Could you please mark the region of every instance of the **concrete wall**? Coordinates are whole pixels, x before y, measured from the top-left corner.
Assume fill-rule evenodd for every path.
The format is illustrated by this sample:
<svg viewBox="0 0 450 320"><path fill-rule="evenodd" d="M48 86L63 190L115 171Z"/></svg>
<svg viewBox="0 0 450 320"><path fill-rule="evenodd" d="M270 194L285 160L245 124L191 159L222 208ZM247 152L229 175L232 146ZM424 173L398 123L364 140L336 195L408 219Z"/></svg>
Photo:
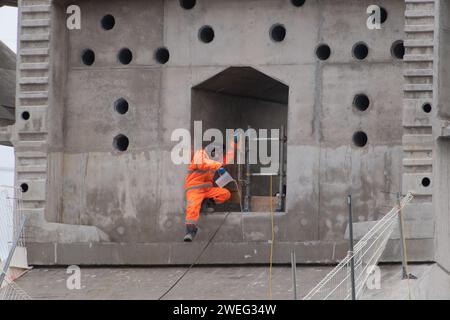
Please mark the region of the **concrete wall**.
<svg viewBox="0 0 450 320"><path fill-rule="evenodd" d="M404 80L403 91L404 95L403 104L403 162L402 189L404 193L411 192L415 197L405 209L406 227L406 235L410 240L408 251L420 250L422 256L429 260L435 260L434 238L436 231L433 208L435 194L434 190L435 184L434 174L435 170L433 163L435 149L433 141L432 129L433 113L436 109L433 100L435 93L435 70L439 61L435 55L438 44L435 30L438 23L438 7L434 1L424 1L412 2L406 1L405 20L405 32Z"/></svg>
<svg viewBox="0 0 450 320"><path fill-rule="evenodd" d="M450 11L450 1L442 0L439 3L439 21L437 28L438 49L435 54L439 62L436 71L436 83L435 87L434 104L436 107L433 113L433 135L435 146L435 174L436 184L434 188L434 193L436 197L434 208L434 212L436 219L436 255L437 261L448 273L450 270L450 205L449 198L450 188L449 184L450 176L450 168L449 164L450 156L450 97L448 91L448 87L450 83L450 66L448 62L450 55L450 34L449 29L450 21L448 16Z"/></svg>
<svg viewBox="0 0 450 320"><path fill-rule="evenodd" d="M437 77L438 80L437 87L439 95L436 100L437 106L437 117L444 119L450 119L450 93L447 87L450 82L450 65L447 61L447 59L450 55L450 33L448 29L450 26L450 21L448 14L450 11L450 2L445 0L440 0L439 15L439 23L437 27L438 34L437 35L439 52L435 52L439 62L439 65Z"/></svg>
<svg viewBox="0 0 450 320"><path fill-rule="evenodd" d="M287 211L276 216L276 237L279 248L278 262L288 261L290 248L297 248L300 262L331 262L342 258L346 250L344 235L347 222L346 195L352 193L355 200L355 221L364 221L378 218L394 204L394 198L388 193L401 190L402 135L402 62L390 56L392 43L403 38L405 4L401 1L378 1L388 10L388 20L378 32L366 29L366 8L372 1L309 1L299 9L286 0L248 1L199 1L193 10L183 10L176 1L69 1L80 6L82 11L82 30L69 31L64 29L66 2L55 3L52 10L51 57L52 79L47 116L48 142L45 147L48 164L45 183L45 199L28 197L29 206L43 205L46 221L62 225L96 227L108 243L86 244L77 237L60 237L55 251L51 241L40 235L30 247L32 263L184 263L198 246L187 247L179 242L183 235L183 184L186 167L174 165L170 160L170 152L175 143L170 141L172 130L191 127L192 88L231 66L249 66L289 86L288 126ZM270 234L270 214L233 214L216 240L222 256L206 256L204 263L246 263L265 262ZM202 218L199 240L206 240L223 217L219 215ZM282 23L287 29L286 39L278 44L269 38L269 29L275 23ZM198 40L198 29L207 23L215 29L215 40L207 45ZM363 40L369 47L369 56L361 62L352 56L352 46ZM355 94L366 93L372 102L366 112L359 111L352 105ZM170 61L164 65L157 64L153 52L162 45L170 49ZM129 137L130 145L125 153L113 148L113 139L118 133ZM331 47L331 57L323 63L316 58L315 49L322 42ZM369 142L363 149L353 145L352 135L359 130L367 133ZM133 60L128 66L118 63L117 54L125 46L133 52ZM131 106L127 114L121 115L114 111L114 101L125 97ZM105 14L115 15L116 25L111 31L101 30L100 21ZM87 47L95 52L95 63L91 66L83 65L80 56ZM412 259L425 259L419 242ZM24 184L29 176L23 175L19 182ZM36 190L31 180L30 196Z"/></svg>
<svg viewBox="0 0 450 320"><path fill-rule="evenodd" d="M6 126L10 125L14 123L15 90L16 70L16 58L14 53L4 44L0 40L0 126Z"/></svg>

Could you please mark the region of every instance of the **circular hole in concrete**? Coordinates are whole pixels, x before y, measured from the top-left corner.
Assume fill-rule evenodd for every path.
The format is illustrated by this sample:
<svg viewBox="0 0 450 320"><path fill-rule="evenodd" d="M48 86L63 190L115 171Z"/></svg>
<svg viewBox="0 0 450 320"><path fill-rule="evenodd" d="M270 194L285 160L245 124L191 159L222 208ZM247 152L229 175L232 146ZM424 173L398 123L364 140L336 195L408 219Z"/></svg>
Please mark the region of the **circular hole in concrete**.
<svg viewBox="0 0 450 320"><path fill-rule="evenodd" d="M22 112L21 116L23 120L29 120L30 118L30 113L27 111L23 111L25 112Z"/></svg>
<svg viewBox="0 0 450 320"><path fill-rule="evenodd" d="M353 53L353 55L356 59L363 60L368 56L369 50L368 46L364 43L362 42L358 42L360 43L355 44L352 51Z"/></svg>
<svg viewBox="0 0 450 320"><path fill-rule="evenodd" d="M360 147L363 147L367 145L368 141L368 137L366 133L361 131L357 132L353 135L353 142L356 146Z"/></svg>
<svg viewBox="0 0 450 320"><path fill-rule="evenodd" d="M379 22L383 23L386 22L388 17L388 13L386 9L384 7L380 7L380 19L381 21Z"/></svg>
<svg viewBox="0 0 450 320"><path fill-rule="evenodd" d="M158 48L155 52L155 59L158 63L162 64L166 64L169 61L170 57L170 53L168 49L164 47L160 47L162 48Z"/></svg>
<svg viewBox="0 0 450 320"><path fill-rule="evenodd" d="M363 94L357 94L354 98L353 105L354 103L355 108L361 111L365 111L369 108L370 104L370 100L367 95Z"/></svg>
<svg viewBox="0 0 450 320"><path fill-rule="evenodd" d="M180 1L180 6L185 9L188 10L192 9L194 8L196 4L196 0L180 0L179 3Z"/></svg>
<svg viewBox="0 0 450 320"><path fill-rule="evenodd" d="M129 138L122 134L119 134L114 138L113 143L114 148L122 152L126 151L128 149L129 145Z"/></svg>
<svg viewBox="0 0 450 320"><path fill-rule="evenodd" d="M425 177L425 178L422 179L422 186L427 187L429 187L431 185L431 181L430 178Z"/></svg>
<svg viewBox="0 0 450 320"><path fill-rule="evenodd" d="M291 0L291 2L294 6L299 7L303 6L304 5L306 0Z"/></svg>
<svg viewBox="0 0 450 320"><path fill-rule="evenodd" d="M325 60L329 59L330 55L331 55L331 51L330 47L326 44L322 44L318 46L316 50L316 55L318 58L319 59L324 61Z"/></svg>
<svg viewBox="0 0 450 320"><path fill-rule="evenodd" d="M120 62L121 63L125 65L126 65L130 64L133 58L133 56L131 50L127 48L124 48L119 51L118 58Z"/></svg>
<svg viewBox="0 0 450 320"><path fill-rule="evenodd" d="M423 105L422 108L425 113L431 113L432 109L432 108L431 104L427 103Z"/></svg>
<svg viewBox="0 0 450 320"><path fill-rule="evenodd" d="M198 34L200 41L202 41L204 43L209 43L213 41L215 37L215 33L212 27L210 26L202 26L199 31L199 36Z"/></svg>
<svg viewBox="0 0 450 320"><path fill-rule="evenodd" d="M104 30L110 30L114 28L115 24L115 19L113 15L109 14L108 14L104 16L101 21L101 25Z"/></svg>
<svg viewBox="0 0 450 320"><path fill-rule="evenodd" d="M95 54L93 50L89 49L85 49L82 53L82 63L88 66L90 66L94 64L95 60Z"/></svg>
<svg viewBox="0 0 450 320"><path fill-rule="evenodd" d="M391 54L394 58L399 59L403 59L405 54L405 50L404 43L402 40L399 40L394 42L391 48Z"/></svg>
<svg viewBox="0 0 450 320"><path fill-rule="evenodd" d="M22 192L25 193L29 190L29 187L27 183L22 183L20 186Z"/></svg>
<svg viewBox="0 0 450 320"><path fill-rule="evenodd" d="M129 109L129 104L126 99L121 98L117 100L114 105L115 111L122 115L127 113Z"/></svg>
<svg viewBox="0 0 450 320"><path fill-rule="evenodd" d="M283 42L287 34L286 29L283 25L280 24L276 24L272 26L270 30L270 36L272 40L276 42Z"/></svg>

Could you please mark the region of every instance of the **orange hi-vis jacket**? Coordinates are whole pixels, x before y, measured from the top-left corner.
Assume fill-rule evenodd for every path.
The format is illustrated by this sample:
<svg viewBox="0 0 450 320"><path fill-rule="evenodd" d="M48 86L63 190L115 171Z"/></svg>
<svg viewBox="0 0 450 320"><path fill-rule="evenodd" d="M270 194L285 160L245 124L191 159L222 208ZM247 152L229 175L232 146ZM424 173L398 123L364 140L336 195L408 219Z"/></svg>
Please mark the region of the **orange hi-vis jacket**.
<svg viewBox="0 0 450 320"><path fill-rule="evenodd" d="M205 150L200 150L195 153L191 163L188 169L188 174L186 178L185 185L186 192L189 188L194 188L202 186L212 186L214 177L216 171L220 169L223 165L222 163L212 160L209 157Z"/></svg>
<svg viewBox="0 0 450 320"><path fill-rule="evenodd" d="M202 202L206 199L212 199L218 204L223 203L230 199L231 195L227 189L214 187L213 188L215 172L218 170L225 164L229 164L234 156L234 148L233 151L228 151L224 159L224 164L223 163L210 159L205 150L200 150L195 153L188 169L188 174L185 181L186 203L186 224L197 224L199 219Z"/></svg>

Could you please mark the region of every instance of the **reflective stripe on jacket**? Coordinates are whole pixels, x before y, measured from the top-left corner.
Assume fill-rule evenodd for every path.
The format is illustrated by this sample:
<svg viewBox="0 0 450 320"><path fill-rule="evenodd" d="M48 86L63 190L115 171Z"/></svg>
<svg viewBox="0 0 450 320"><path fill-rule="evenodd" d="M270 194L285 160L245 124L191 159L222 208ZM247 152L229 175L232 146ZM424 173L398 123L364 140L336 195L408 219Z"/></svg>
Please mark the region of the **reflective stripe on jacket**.
<svg viewBox="0 0 450 320"><path fill-rule="evenodd" d="M186 191L191 190L194 188L207 188L213 186L213 181L215 173L218 169L222 167L222 163L212 160L209 157L205 150L200 150L195 153L191 163L188 169L188 174L186 178L184 188L185 186Z"/></svg>

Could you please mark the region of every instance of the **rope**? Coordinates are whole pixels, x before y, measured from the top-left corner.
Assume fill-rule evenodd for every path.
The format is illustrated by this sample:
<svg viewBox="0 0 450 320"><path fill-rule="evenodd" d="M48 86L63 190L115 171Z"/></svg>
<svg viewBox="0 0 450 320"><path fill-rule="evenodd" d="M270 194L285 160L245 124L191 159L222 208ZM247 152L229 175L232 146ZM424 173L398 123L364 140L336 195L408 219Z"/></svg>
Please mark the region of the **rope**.
<svg viewBox="0 0 450 320"><path fill-rule="evenodd" d="M401 227L403 231L403 239L402 237L404 252L403 252L405 259L405 270L407 278L408 292L409 296L409 300L412 300L412 296L410 284L410 277L408 265L407 249L406 244L406 240L404 224L403 213L400 207L400 210L398 214L400 214L400 219Z"/></svg>
<svg viewBox="0 0 450 320"><path fill-rule="evenodd" d="M272 189L272 185L273 179L271 175L270 177L270 206L271 222L271 226L272 236L270 249L269 270L269 299L272 300L272 277L273 261L274 241L275 236L274 229L274 220L273 205L272 200L273 202Z"/></svg>
<svg viewBox="0 0 450 320"><path fill-rule="evenodd" d="M200 253L196 258L194 261L186 270L174 283L171 287L164 292L157 300L161 300L174 289L177 285L198 262L217 234L224 224L231 212L228 212L225 216L221 223L214 233L210 238L205 246Z"/></svg>
<svg viewBox="0 0 450 320"><path fill-rule="evenodd" d="M406 232L404 223L402 207L400 197L400 193L398 193L397 201L398 203L398 210L397 214L398 214L400 219L399 224L400 222L399 229L400 227L402 231L403 230L401 239L403 248L403 255L405 256L401 258L405 260L404 272L406 273L408 290L408 296L409 300L412 300L412 297L410 283L410 277L408 265L407 249L406 242L406 237L405 232Z"/></svg>

